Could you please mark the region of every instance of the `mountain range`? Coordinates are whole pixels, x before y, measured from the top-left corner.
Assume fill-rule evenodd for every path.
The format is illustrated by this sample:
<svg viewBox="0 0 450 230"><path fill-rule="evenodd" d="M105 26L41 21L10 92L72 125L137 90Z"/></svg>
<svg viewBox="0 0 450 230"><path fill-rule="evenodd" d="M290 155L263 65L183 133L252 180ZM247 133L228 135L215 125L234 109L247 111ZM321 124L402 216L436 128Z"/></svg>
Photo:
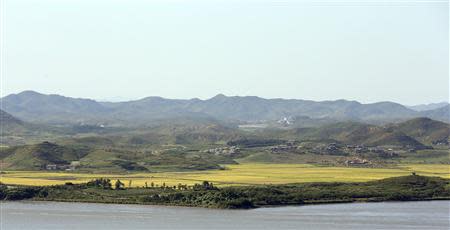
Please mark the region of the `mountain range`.
<svg viewBox="0 0 450 230"><path fill-rule="evenodd" d="M54 124L90 124L113 125L141 125L155 120L179 118L210 119L243 123L266 121L275 121L285 117L308 117L312 119L326 119L342 121L356 121L379 124L406 120L418 117L427 117L449 123L450 117L449 113L450 105L444 105L430 110L418 111L394 102L381 102L369 104L363 104L356 101L341 100L331 101L318 101L287 99L266 99L254 96L234 96L230 97L220 94L210 99L205 100L195 99L167 99L160 97L149 97L138 100L122 102L99 102L94 100L74 98L57 95L47 95L32 91L25 91L18 94L12 94L2 98L3 110L21 120L28 122Z"/></svg>
<svg viewBox="0 0 450 230"><path fill-rule="evenodd" d="M450 104L447 102L442 102L438 103L423 104L412 106L408 106L408 108L418 111L434 110L437 109L448 106Z"/></svg>

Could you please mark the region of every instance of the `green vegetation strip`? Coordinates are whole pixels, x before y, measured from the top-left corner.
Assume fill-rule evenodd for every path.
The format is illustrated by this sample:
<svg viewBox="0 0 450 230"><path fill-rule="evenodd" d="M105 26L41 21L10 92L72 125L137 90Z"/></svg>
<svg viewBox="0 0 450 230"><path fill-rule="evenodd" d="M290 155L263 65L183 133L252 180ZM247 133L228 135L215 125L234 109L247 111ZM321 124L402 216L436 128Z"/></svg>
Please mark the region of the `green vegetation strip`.
<svg viewBox="0 0 450 230"><path fill-rule="evenodd" d="M332 182L277 185L237 186L219 188L207 181L191 186L184 185L170 186L163 185L159 186L150 185L142 188L124 188L124 184L119 181L113 183L108 179L96 179L87 183L79 184L66 183L65 185L49 186L12 186L0 185L0 200L21 200L26 199L44 201L90 202L134 204L169 205L198 207L239 209L278 205L293 205L348 202L410 201L441 199L450 199L450 180L445 178L420 176L414 174L409 176L397 177L368 182L348 183Z"/></svg>

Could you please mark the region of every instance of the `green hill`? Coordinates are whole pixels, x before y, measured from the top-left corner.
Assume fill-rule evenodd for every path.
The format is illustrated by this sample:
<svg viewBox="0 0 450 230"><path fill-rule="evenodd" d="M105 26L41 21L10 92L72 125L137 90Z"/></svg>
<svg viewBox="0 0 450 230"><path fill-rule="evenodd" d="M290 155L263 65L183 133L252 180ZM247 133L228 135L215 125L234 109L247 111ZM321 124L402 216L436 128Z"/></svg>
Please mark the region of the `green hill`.
<svg viewBox="0 0 450 230"><path fill-rule="evenodd" d="M293 132L303 139L326 140L331 139L343 141L355 142L355 140L348 140L348 136L353 132L358 130L367 129L370 127L377 127L374 126L356 122L338 122L340 123L335 123L314 128L303 128L297 129Z"/></svg>
<svg viewBox="0 0 450 230"><path fill-rule="evenodd" d="M422 142L427 144L448 143L449 138L450 134L450 125L446 123L438 121L433 120L428 118L417 118L405 122L393 125L392 124L392 128L396 129Z"/></svg>
<svg viewBox="0 0 450 230"><path fill-rule="evenodd" d="M27 145L0 149L0 162L9 170L40 170L50 164L67 165L74 161L80 161L77 171L100 172L161 171L220 169L220 164L232 164L242 160L248 162L254 161L271 163L280 162L312 162L333 163L346 160L336 156L347 156L354 153L348 145L363 145L367 147L378 147L387 151L393 149L399 152L394 160L400 160L400 157L413 157L420 158L432 156L442 161L444 146L437 146L437 142L444 143L449 137L449 124L425 118L417 118L405 122L383 126L353 122L341 122L315 127L290 129L286 128L268 128L251 131L241 130L233 124L209 120L169 119L134 128L128 127L115 129L104 133L92 133L62 134L52 139L39 133L33 134L42 139L35 139ZM17 126L28 125L3 112L4 121ZM339 148L334 152L324 150L334 141ZM240 149L231 153L225 148L230 148L237 145ZM285 148L289 145L289 150L278 151L274 148ZM376 153L370 152L370 157L378 157ZM434 146L436 151L432 152L428 146ZM53 143L41 141L50 139ZM412 149L419 150L415 154Z"/></svg>
<svg viewBox="0 0 450 230"><path fill-rule="evenodd" d="M113 146L114 144L114 140L118 138L111 136L85 136L87 137L72 138L64 139L59 141L58 143L60 143L63 145L75 145L80 146L99 147L104 147Z"/></svg>
<svg viewBox="0 0 450 230"><path fill-rule="evenodd" d="M390 128L379 127L373 126L363 126L346 133L338 137L337 140L347 143L354 144L361 144L369 146L373 146L390 145L406 147L413 147L419 149L424 149L425 147L423 144L413 138L398 130Z"/></svg>
<svg viewBox="0 0 450 230"><path fill-rule="evenodd" d="M348 144L357 144L369 146L390 145L408 147L413 147L419 149L426 148L423 144L399 130L392 127L383 127L355 122L343 122L323 126L316 128L303 128L290 131L295 135L297 139L324 140L333 140Z"/></svg>
<svg viewBox="0 0 450 230"><path fill-rule="evenodd" d="M3 163L8 169L23 170L37 170L45 168L48 164L67 165L73 161L77 161L87 154L88 150L87 148L73 148L59 145L48 142L43 142L39 144L22 146L12 147L5 149L0 149L0 158Z"/></svg>

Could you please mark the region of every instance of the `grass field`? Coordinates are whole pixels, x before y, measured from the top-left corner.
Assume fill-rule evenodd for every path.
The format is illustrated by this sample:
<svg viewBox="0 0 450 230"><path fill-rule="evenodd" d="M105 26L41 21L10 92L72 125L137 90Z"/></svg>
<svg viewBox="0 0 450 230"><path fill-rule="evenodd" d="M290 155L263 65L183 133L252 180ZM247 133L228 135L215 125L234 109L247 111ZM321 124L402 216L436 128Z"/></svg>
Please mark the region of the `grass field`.
<svg viewBox="0 0 450 230"><path fill-rule="evenodd" d="M450 165L444 164L405 164L390 168L357 168L335 167L324 167L305 164L241 164L237 165L226 165L227 170L213 170L207 171L185 172L151 173L120 174L89 174L77 173L55 172L9 171L0 174L0 181L7 184L28 185L50 185L63 184L67 182L78 183L85 182L95 178L103 177L115 180L119 179L128 186L131 179L131 186L144 186L147 181L149 187L152 181L156 186L164 183L169 186L176 185L179 183L191 185L196 183L200 183L205 180L212 182L219 186L240 185L271 184L280 184L310 182L361 182L380 179L384 178L408 175L415 171L418 175L431 176L437 176L445 178L450 178Z"/></svg>

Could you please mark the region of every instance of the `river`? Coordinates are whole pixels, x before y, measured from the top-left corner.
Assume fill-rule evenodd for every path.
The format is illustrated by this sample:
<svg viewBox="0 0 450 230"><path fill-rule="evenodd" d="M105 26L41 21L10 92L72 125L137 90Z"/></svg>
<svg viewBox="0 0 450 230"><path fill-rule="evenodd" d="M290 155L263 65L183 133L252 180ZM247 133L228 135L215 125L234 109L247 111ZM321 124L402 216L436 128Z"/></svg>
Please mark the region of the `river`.
<svg viewBox="0 0 450 230"><path fill-rule="evenodd" d="M221 210L196 208L153 206L75 203L43 202L1 202L1 230L32 229L93 229L97 230L134 229L305 229L309 230L342 229L409 229L441 229L445 230L450 229L449 218L450 201L424 201L420 202L394 202L338 204L262 208L250 210Z"/></svg>

